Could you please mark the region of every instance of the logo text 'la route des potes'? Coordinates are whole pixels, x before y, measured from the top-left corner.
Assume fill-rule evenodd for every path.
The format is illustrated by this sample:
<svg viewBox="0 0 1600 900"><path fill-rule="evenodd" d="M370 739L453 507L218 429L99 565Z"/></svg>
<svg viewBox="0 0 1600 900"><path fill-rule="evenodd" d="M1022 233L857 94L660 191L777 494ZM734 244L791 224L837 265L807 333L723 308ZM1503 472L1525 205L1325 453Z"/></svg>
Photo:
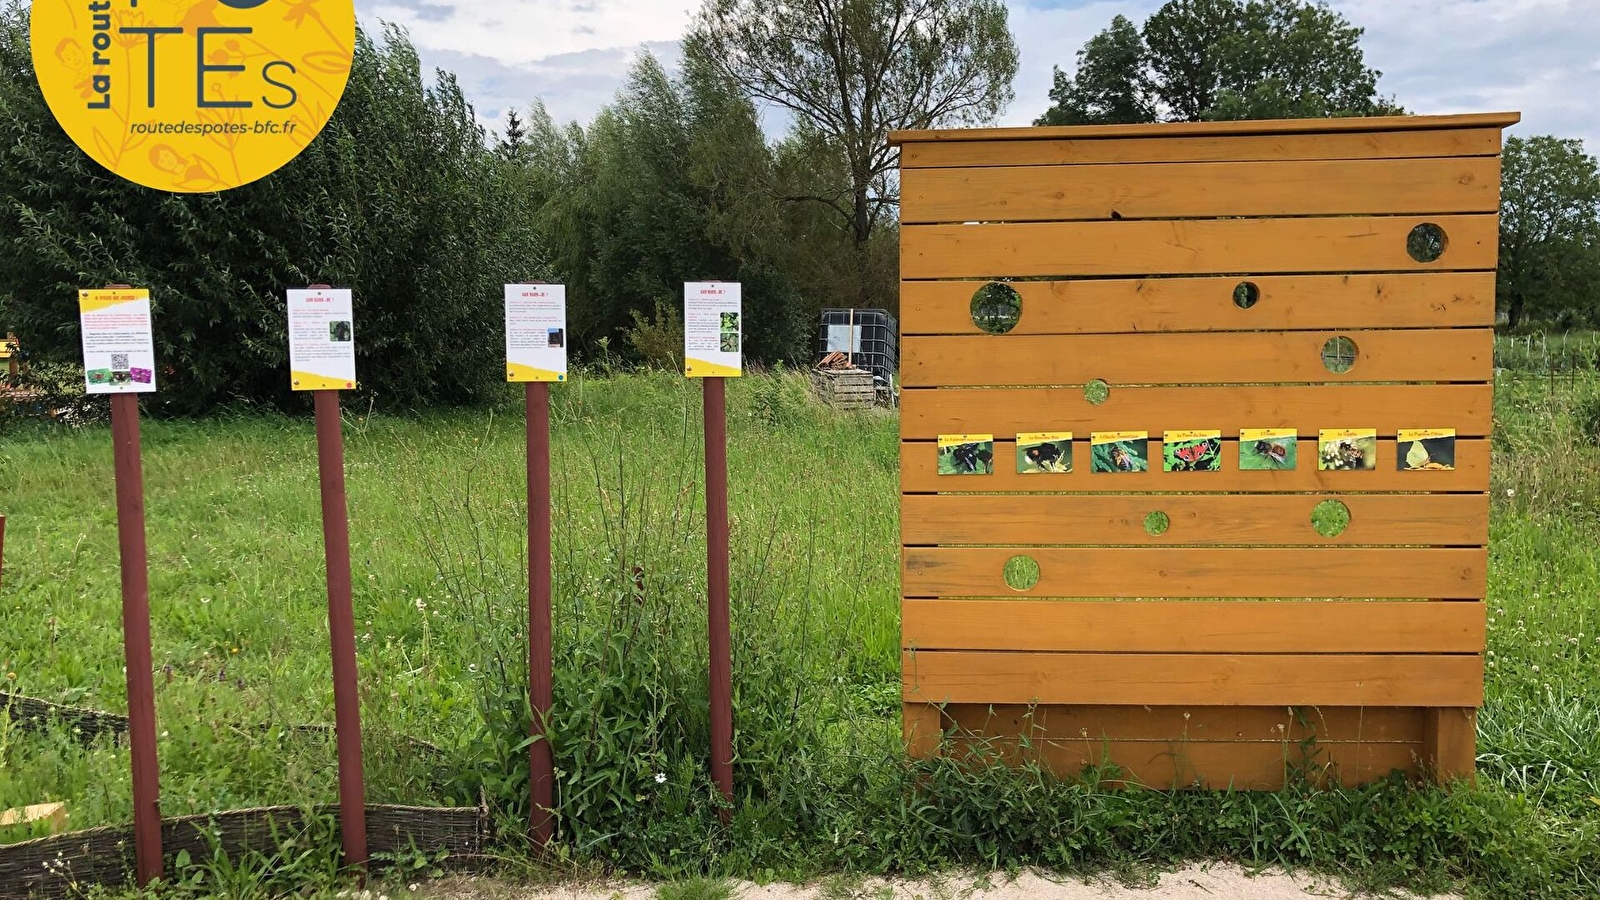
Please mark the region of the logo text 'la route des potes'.
<svg viewBox="0 0 1600 900"><path fill-rule="evenodd" d="M121 177L151 188L184 193L221 191L256 181L288 163L320 133L339 102L349 77L355 38L354 0L34 0L31 16L31 52L43 94L64 131L92 158Z"/></svg>

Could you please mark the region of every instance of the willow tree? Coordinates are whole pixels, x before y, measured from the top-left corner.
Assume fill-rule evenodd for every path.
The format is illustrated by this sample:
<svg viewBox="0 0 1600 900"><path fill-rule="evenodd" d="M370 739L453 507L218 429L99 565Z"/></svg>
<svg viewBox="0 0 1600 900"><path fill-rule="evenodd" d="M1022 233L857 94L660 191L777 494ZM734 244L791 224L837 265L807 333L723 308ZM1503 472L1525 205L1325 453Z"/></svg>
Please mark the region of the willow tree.
<svg viewBox="0 0 1600 900"><path fill-rule="evenodd" d="M991 121L1010 103L1018 56L1001 0L705 0L685 39L685 54L719 69L751 99L786 110L795 120L795 128L840 157L849 180L838 189L788 198L827 205L860 252L897 198L892 172L897 157L886 141L890 130L970 125Z"/></svg>

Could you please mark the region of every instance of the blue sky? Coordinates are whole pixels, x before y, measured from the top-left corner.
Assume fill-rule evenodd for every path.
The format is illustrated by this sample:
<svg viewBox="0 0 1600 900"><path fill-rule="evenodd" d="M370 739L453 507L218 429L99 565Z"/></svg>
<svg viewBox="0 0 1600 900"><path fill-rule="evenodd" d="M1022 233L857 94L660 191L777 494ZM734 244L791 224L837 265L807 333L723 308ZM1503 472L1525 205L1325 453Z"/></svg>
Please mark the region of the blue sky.
<svg viewBox="0 0 1600 900"><path fill-rule="evenodd" d="M1332 0L1332 6L1367 32L1363 43L1368 63L1384 72L1379 87L1415 113L1521 110L1524 121L1514 132L1584 138L1590 153L1600 153L1600 0ZM359 16L368 28L383 20L407 27L426 65L454 71L486 124L497 123L509 107L525 107L540 97L557 120L586 120L615 93L632 57L643 47L672 65L681 57L677 43L697 0L355 0ZM1120 12L1138 22L1160 5L1159 0L1008 0L1011 27L1022 54L1015 99L999 123L1024 125L1045 108L1053 63L1069 67L1082 43Z"/></svg>

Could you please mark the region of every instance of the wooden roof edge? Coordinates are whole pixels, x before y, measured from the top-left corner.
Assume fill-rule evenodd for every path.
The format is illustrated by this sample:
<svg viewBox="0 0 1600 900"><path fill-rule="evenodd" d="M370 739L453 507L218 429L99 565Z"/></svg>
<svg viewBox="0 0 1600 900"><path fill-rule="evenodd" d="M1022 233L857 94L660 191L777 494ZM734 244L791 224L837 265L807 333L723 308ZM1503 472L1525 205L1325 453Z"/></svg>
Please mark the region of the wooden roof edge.
<svg viewBox="0 0 1600 900"><path fill-rule="evenodd" d="M1191 122L1122 125L1034 126L892 131L887 139L892 146L920 142L1119 138L1158 138L1192 136L1300 134L1494 127L1505 128L1520 122L1521 112L1509 111L1471 114L1398 116Z"/></svg>

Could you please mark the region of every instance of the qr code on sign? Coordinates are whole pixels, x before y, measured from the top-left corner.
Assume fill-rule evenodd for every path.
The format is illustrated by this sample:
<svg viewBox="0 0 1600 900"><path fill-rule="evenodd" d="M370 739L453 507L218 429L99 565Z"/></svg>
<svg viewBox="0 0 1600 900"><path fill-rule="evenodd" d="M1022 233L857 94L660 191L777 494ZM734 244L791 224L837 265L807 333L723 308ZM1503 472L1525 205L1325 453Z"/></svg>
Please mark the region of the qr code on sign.
<svg viewBox="0 0 1600 900"><path fill-rule="evenodd" d="M129 354L111 354L111 368L116 371L127 371L130 369Z"/></svg>

